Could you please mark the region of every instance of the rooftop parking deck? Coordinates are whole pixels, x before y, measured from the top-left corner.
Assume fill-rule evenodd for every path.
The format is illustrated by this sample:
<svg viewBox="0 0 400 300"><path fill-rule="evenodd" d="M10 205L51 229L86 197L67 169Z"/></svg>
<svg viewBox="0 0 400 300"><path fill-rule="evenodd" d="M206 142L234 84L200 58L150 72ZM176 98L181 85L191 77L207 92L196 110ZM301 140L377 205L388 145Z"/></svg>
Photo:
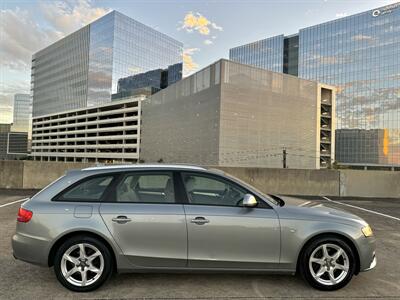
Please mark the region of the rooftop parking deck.
<svg viewBox="0 0 400 300"><path fill-rule="evenodd" d="M55 278L53 270L35 266L13 259L10 240L15 230L16 216L20 200L35 194L34 190L0 190L0 263L2 267L0 285L0 299L19 299L27 297L47 299L52 298L96 299L100 298L107 299L285 299L400 299L400 265L398 261L400 254L400 199L335 198L303 197L299 204L310 201L351 212L360 216L370 223L377 238L377 253L378 263L376 268L372 271L360 274L353 279L348 286L339 291L326 293L312 289L297 276L252 275L244 274L131 274L115 275L103 288L88 294L78 294L70 292L61 286Z"/></svg>

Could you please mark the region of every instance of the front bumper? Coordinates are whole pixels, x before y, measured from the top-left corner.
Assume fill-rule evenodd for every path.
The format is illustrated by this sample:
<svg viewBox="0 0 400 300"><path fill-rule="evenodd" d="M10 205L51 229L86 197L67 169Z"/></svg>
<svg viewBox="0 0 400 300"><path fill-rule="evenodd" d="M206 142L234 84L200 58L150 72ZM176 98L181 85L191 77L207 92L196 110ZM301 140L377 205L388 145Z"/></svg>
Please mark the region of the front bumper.
<svg viewBox="0 0 400 300"><path fill-rule="evenodd" d="M361 237L358 241L359 256L360 262L360 272L362 272L367 271L372 269L376 266L377 262L376 255L376 242L375 237L371 237L365 238L366 237Z"/></svg>
<svg viewBox="0 0 400 300"><path fill-rule="evenodd" d="M50 245L49 241L45 240L39 238L26 235L20 233L16 233L12 238L12 244L13 254L14 258L27 262L38 265L44 266L48 266L48 250Z"/></svg>
<svg viewBox="0 0 400 300"><path fill-rule="evenodd" d="M367 271L371 270L376 267L377 261L376 256L374 251L372 262L371 262L369 267L368 268L363 270L363 271Z"/></svg>

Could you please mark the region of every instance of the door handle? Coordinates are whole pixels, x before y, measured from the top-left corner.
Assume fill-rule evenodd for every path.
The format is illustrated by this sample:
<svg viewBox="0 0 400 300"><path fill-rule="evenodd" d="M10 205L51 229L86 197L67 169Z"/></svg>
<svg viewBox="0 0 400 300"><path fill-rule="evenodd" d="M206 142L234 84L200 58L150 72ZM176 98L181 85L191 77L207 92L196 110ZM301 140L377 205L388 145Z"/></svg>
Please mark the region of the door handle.
<svg viewBox="0 0 400 300"><path fill-rule="evenodd" d="M126 217L127 216L119 216L117 217L112 219L113 222L120 224L124 224L128 222L133 221L131 219Z"/></svg>
<svg viewBox="0 0 400 300"><path fill-rule="evenodd" d="M192 218L191 223L193 223L199 225L203 225L210 222L209 220L203 217L197 217L193 219Z"/></svg>

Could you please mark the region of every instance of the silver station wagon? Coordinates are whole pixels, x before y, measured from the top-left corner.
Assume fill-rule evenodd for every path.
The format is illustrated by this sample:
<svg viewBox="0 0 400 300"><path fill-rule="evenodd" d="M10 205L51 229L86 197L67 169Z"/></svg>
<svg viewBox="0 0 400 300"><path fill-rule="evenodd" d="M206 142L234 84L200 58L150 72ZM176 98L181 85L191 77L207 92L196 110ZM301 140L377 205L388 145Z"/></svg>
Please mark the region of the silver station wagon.
<svg viewBox="0 0 400 300"><path fill-rule="evenodd" d="M19 210L16 232L12 239L13 254L16 258L31 263L54 268L55 274L60 283L71 290L81 292L91 291L101 286L114 272L180 271L185 272L230 272L299 273L313 287L323 290L334 290L345 286L355 274L371 269L376 265L374 236L370 227L365 221L352 214L321 206L308 207L285 204L281 197L265 194L237 179L220 171L191 166L161 164L97 167L70 171L21 205Z"/></svg>

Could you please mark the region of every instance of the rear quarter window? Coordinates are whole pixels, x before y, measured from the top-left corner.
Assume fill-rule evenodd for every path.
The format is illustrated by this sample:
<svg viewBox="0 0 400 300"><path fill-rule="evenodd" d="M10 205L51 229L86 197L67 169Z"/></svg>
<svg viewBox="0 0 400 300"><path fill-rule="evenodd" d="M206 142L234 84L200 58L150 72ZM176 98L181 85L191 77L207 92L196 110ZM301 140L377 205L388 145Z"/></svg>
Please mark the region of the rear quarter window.
<svg viewBox="0 0 400 300"><path fill-rule="evenodd" d="M84 179L76 184L75 184L63 191L60 195L56 197L55 201L76 201L93 202L100 201L104 193L115 177L110 175L106 175L104 176L98 176L86 179Z"/></svg>

